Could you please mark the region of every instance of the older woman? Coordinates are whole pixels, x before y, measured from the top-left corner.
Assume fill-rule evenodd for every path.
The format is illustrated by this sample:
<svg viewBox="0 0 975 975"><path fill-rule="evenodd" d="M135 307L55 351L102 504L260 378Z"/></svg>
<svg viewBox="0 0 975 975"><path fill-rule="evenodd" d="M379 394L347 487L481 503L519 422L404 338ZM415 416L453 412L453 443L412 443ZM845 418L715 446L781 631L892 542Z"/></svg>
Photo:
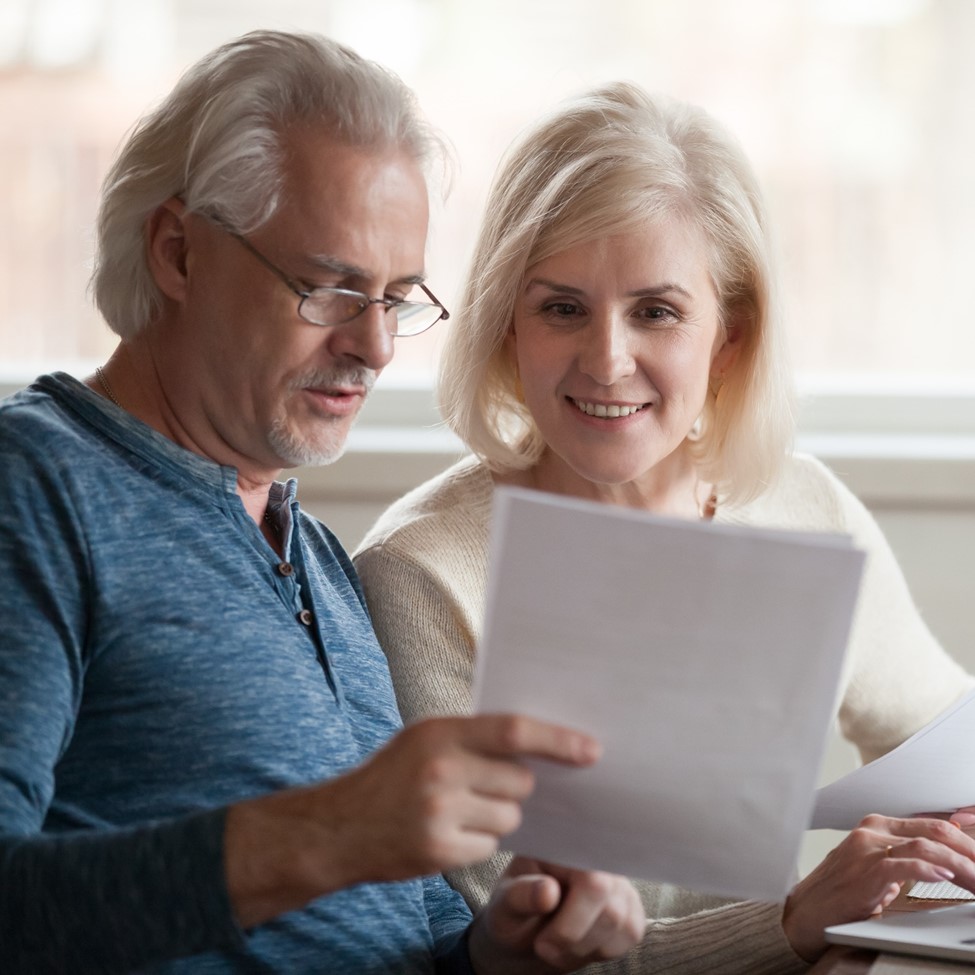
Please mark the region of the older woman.
<svg viewBox="0 0 975 975"><path fill-rule="evenodd" d="M447 421L475 454L393 505L362 543L356 562L405 717L470 711L473 658L481 629L492 491L496 484L511 484L637 507L673 516L742 525L848 533L870 554L849 648L839 719L841 730L868 761L889 751L964 693L973 681L940 648L919 618L891 552L869 514L819 462L790 452L792 421L762 198L749 165L733 141L702 111L617 84L591 92L538 123L510 153L495 182L462 302L444 352L440 392ZM801 970L824 950L823 926L866 916L887 904L907 880L949 877L975 890L975 845L962 831L940 820L869 817L779 905L728 902L659 883L640 884L650 922L645 940L612 971L759 973ZM473 905L483 904L505 860L499 857L450 878Z"/></svg>

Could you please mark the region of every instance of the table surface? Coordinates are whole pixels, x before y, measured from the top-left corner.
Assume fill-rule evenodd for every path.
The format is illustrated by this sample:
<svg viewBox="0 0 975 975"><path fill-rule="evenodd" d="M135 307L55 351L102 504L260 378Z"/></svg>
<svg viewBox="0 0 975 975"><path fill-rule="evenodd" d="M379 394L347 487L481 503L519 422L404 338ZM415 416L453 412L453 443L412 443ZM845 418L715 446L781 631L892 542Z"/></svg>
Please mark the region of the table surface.
<svg viewBox="0 0 975 975"><path fill-rule="evenodd" d="M874 961L879 956L874 952L840 946L833 946L826 953L810 970L810 975L864 975L868 973Z"/></svg>

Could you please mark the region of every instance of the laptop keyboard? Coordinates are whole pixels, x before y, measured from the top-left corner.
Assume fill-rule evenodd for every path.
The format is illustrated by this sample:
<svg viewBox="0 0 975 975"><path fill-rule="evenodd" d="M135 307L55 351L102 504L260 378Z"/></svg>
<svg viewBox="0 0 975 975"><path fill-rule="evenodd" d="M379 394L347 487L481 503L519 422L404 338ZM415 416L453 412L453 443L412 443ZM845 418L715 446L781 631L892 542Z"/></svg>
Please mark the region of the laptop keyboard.
<svg viewBox="0 0 975 975"><path fill-rule="evenodd" d="M975 894L948 881L915 883L909 891L907 896L912 899L923 900L975 900Z"/></svg>

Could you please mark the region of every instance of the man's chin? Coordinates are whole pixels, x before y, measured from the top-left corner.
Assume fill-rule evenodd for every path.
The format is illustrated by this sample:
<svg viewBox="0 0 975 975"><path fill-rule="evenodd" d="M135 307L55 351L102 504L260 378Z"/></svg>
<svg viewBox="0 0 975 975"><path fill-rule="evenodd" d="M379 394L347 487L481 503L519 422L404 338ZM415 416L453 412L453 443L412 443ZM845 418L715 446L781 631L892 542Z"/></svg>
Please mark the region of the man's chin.
<svg viewBox="0 0 975 975"><path fill-rule="evenodd" d="M286 457L282 457L282 468L287 469L302 467L314 467L331 465L345 453L346 445L344 444L337 448L327 451L311 451L296 453Z"/></svg>
<svg viewBox="0 0 975 975"><path fill-rule="evenodd" d="M342 436L340 442L316 443L272 430L269 440L270 446L280 460L282 468L287 469L308 466L326 466L338 460L347 448L347 436Z"/></svg>

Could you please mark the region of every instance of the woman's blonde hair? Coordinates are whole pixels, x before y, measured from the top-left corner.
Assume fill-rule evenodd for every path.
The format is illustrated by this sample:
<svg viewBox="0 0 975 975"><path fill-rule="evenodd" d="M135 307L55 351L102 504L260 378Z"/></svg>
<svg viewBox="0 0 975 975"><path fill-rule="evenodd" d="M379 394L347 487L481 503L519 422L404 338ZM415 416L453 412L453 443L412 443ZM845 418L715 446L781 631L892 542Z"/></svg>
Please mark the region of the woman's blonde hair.
<svg viewBox="0 0 975 975"><path fill-rule="evenodd" d="M491 469L501 472L528 468L537 461L546 445L519 394L515 365L506 345L518 293L528 267L575 245L631 230L648 221L668 216L686 220L703 234L710 254L710 269L723 323L738 328L736 355L719 388L711 388L691 446L702 475L716 485L724 503L741 503L760 494L775 476L792 442L794 415L773 277L771 248L762 198L752 169L738 145L718 123L698 107L651 95L626 82L598 88L568 103L536 124L510 149L496 177L459 306L449 329L440 368L440 403L448 424Z"/></svg>
<svg viewBox="0 0 975 975"><path fill-rule="evenodd" d="M191 211L217 213L241 234L255 230L274 215L283 198L284 133L289 125L302 123L334 133L336 139L356 148L401 149L422 163L443 152L444 144L420 115L412 92L392 73L334 41L315 34L255 31L222 45L191 67L160 106L136 125L105 180L97 223L96 261L91 284L96 303L111 328L124 338L133 336L157 315L162 299L146 261L144 230L146 219L167 199L178 195Z"/></svg>

